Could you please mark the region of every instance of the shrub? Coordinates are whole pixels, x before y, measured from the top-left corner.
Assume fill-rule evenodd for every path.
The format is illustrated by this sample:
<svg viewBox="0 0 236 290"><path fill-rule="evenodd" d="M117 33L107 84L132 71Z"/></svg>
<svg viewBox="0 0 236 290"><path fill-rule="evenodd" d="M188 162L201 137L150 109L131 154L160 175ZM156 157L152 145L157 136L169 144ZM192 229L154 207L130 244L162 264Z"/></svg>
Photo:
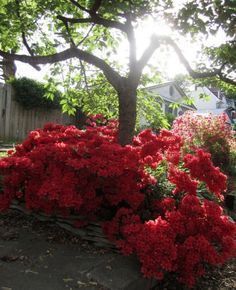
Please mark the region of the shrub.
<svg viewBox="0 0 236 290"><path fill-rule="evenodd" d="M227 122L227 116L224 114L218 116L214 116L210 114L207 116L202 115L198 115L192 112L187 112L176 119L173 124L172 131L176 134L181 135L185 143L185 147L189 150L196 148L202 148L207 151L211 153L212 159L214 164L219 167L223 170L227 172L229 169L230 159L229 161L230 151L230 144L234 138L234 134L230 126Z"/></svg>
<svg viewBox="0 0 236 290"><path fill-rule="evenodd" d="M60 93L59 91L51 93L50 91L49 93L47 89L46 89L44 84L29 78L23 77L22 78L14 79L10 82L15 90L15 100L25 108L27 109L40 108L49 108L53 109L58 108L60 107L59 103L60 97ZM50 93L51 97L52 95L53 100L46 97L46 96Z"/></svg>
<svg viewBox="0 0 236 290"><path fill-rule="evenodd" d="M236 134L230 141L230 146L229 163L229 170L231 175L236 176Z"/></svg>
<svg viewBox="0 0 236 290"><path fill-rule="evenodd" d="M84 131L71 126L48 124L42 129L31 132L26 140L8 157L0 160L0 172L3 176L3 190L0 194L0 210L6 210L14 198L22 202L32 211L42 211L50 215L59 214L67 215L76 213L80 218L76 225L81 226L92 220L100 221L106 235L126 256L134 252L141 262L143 275L162 280L169 273L176 274L180 282L193 286L198 278L204 274L207 265L220 265L235 255L235 226L223 212L218 203L226 187L226 176L212 163L210 154L201 149L185 154L181 153L183 144L180 137L167 130L162 130L158 136L147 129L133 139L133 144L122 147L117 142L117 122L111 121L107 122L99 116L99 126L95 120L90 119L90 125Z"/></svg>

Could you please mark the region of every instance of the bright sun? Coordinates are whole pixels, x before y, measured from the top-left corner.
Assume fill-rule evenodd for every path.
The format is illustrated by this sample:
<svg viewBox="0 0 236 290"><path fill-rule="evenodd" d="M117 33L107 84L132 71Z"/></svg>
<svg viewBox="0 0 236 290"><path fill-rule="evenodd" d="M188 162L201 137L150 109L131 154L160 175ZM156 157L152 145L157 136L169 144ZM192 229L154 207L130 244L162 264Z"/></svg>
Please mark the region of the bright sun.
<svg viewBox="0 0 236 290"><path fill-rule="evenodd" d="M151 59L150 63L156 66L158 70L163 72L167 77L171 79L176 75L180 73L187 73L183 65L182 65L174 51L166 46L164 46L157 50ZM163 36L169 36L175 39L175 35L169 26L161 21L157 22L150 19L149 18L137 32L138 52L139 57L147 47L149 45L152 34ZM186 52L187 53L186 57L189 59L193 59L194 55L194 49L187 49Z"/></svg>

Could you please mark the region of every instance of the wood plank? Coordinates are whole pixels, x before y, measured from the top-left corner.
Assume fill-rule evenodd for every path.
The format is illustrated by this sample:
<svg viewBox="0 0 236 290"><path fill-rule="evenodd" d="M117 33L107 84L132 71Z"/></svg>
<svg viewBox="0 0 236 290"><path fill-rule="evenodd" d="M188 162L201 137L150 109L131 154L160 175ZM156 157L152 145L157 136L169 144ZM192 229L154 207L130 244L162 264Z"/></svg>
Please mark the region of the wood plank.
<svg viewBox="0 0 236 290"><path fill-rule="evenodd" d="M28 110L25 109L19 104L15 101L13 95L13 91L10 85L6 85L0 92L0 138L5 139L16 139L23 140L27 136L29 132L38 128L42 128L45 124L45 123L52 122L66 125L74 123L74 118L63 113L58 109L50 110L39 108ZM6 115L2 114L2 110L6 110L5 114Z"/></svg>
<svg viewBox="0 0 236 290"><path fill-rule="evenodd" d="M5 123L4 121L5 117L4 119L5 113L4 115L5 110L4 101L5 100L4 95L4 89L1 85L0 87L0 138L4 139L4 129Z"/></svg>
<svg viewBox="0 0 236 290"><path fill-rule="evenodd" d="M5 113L6 111L5 120L5 137L6 139L10 139L11 135L10 128L11 109L12 101L12 90L10 85L6 84L5 87L6 85L5 95L6 93L6 106Z"/></svg>

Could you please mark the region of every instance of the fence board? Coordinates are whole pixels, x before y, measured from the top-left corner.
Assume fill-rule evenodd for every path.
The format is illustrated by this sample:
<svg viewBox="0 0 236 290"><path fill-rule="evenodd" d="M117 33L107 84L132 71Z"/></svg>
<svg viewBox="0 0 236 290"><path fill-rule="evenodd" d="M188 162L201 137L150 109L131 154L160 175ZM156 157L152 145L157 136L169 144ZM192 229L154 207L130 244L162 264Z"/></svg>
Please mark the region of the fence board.
<svg viewBox="0 0 236 290"><path fill-rule="evenodd" d="M4 122L5 118L4 119L5 109L5 105L4 107L5 100L3 87L0 83L0 136L4 135L4 130L5 126Z"/></svg>
<svg viewBox="0 0 236 290"><path fill-rule="evenodd" d="M26 110L18 103L14 99L14 98L11 86L7 84L0 84L0 139L9 140L23 140L27 136L29 132L35 129L43 127L46 122L52 122L66 125L74 123L74 118L69 116L65 114L62 114L60 110L56 109L42 109L42 108Z"/></svg>

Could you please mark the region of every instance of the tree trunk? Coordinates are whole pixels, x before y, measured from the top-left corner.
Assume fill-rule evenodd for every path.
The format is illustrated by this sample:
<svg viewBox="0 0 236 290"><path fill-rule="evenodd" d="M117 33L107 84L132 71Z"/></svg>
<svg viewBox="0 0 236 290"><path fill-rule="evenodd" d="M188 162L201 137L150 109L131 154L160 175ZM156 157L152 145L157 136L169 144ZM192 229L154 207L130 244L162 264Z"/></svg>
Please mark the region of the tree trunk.
<svg viewBox="0 0 236 290"><path fill-rule="evenodd" d="M134 134L135 130L136 118L136 113L137 95L137 91L134 89L130 89L130 87L125 89L124 89L118 94L119 98L119 127L118 140L121 145L131 144Z"/></svg>
<svg viewBox="0 0 236 290"><path fill-rule="evenodd" d="M86 124L87 116L83 111L81 108L77 108L75 117L76 127L78 127L80 129L84 129L84 128Z"/></svg>
<svg viewBox="0 0 236 290"><path fill-rule="evenodd" d="M14 62L14 61L3 58L2 65L3 77L5 81L9 80L10 78L15 76L16 70L16 66Z"/></svg>

